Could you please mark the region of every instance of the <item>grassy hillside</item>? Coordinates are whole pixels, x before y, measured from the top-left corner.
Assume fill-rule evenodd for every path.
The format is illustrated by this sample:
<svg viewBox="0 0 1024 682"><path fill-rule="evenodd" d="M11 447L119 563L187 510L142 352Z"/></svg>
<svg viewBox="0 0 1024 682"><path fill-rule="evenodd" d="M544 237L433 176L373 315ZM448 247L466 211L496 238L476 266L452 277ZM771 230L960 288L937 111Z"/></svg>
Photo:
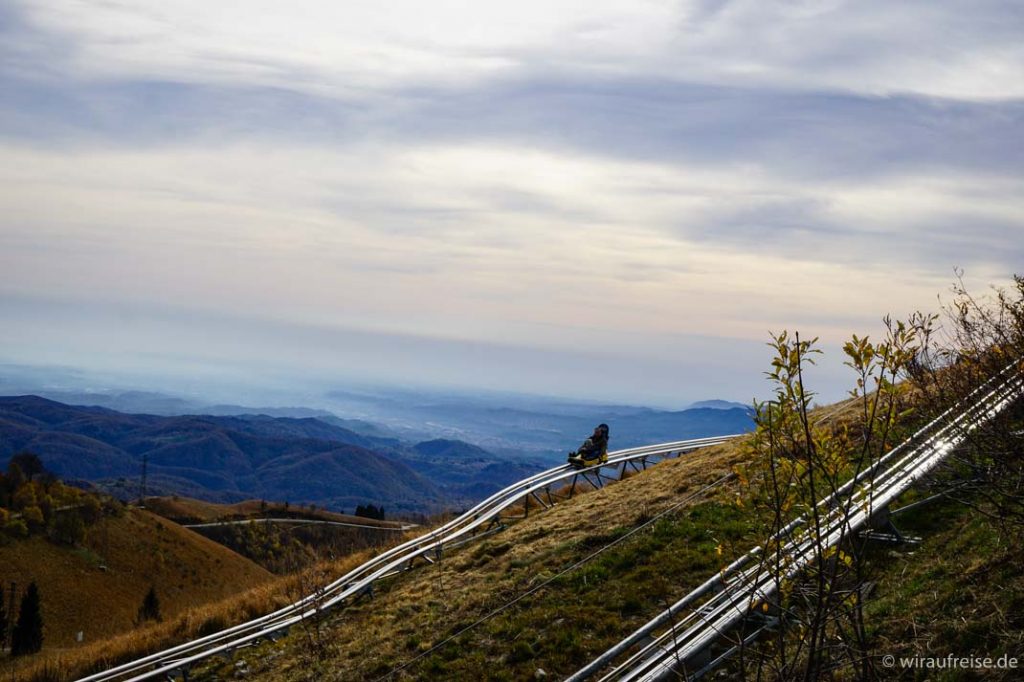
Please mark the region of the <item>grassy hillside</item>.
<svg viewBox="0 0 1024 682"><path fill-rule="evenodd" d="M314 568L294 574L276 577L215 543L146 512L128 512L124 527L135 533L154 532L172 538L179 535L191 542L204 557L199 560L198 574L212 570L225 580L201 580L189 597L180 593L163 607L164 620L134 627L131 623L150 583L137 581L139 574L155 570L145 557L135 557L140 569L122 568L118 574L110 570L103 575L130 576L125 582L132 585L147 585L135 596L137 588L132 586L130 608L116 608L119 624L128 616L129 627L109 628L120 633L108 638L87 637L82 644L60 645L48 642L40 654L5 661L14 679L35 682L69 681L262 615L289 604L306 595L317 577L341 575L368 560L378 549L360 550L342 558L323 561ZM69 600L61 599L55 616L48 616L46 606L49 587L64 578L72 581L89 571L73 563L56 554L55 576L46 582L38 578L43 599L47 638L51 634L50 622L79 608ZM191 571L166 570L170 563L166 556L180 556L182 561L189 560L187 551L170 552L164 547L163 560L154 560L171 579L187 574L184 580L195 579ZM123 591L110 583L105 583L95 592L110 599L119 598ZM142 542L139 546L159 553L167 537L152 543ZM407 533L395 533L388 545L408 540L417 530ZM86 610L97 618L103 618L103 604L93 604ZM44 547L36 564L55 556L49 549ZM73 595L79 588L69 582L65 587ZM90 564L96 557L84 551ZM163 531L155 530L158 524L164 527ZM35 570L41 576L47 571Z"/></svg>
<svg viewBox="0 0 1024 682"><path fill-rule="evenodd" d="M728 445L703 450L663 464L617 484L575 498L517 524L495 537L452 551L437 564L404 575L378 590L373 602L362 602L328 617L323 655L310 651L309 637L301 634L243 655L252 674L261 679L374 679L407 662L493 610L543 582L658 513L697 493L703 485L729 474L742 457L739 447ZM696 495L671 515L579 569L566 574L512 608L423 657L400 674L397 679L530 679L539 666L555 678L565 675L662 608L664 599L704 580L734 553L746 547L750 530L736 501L737 488L727 483L713 492ZM215 679L228 669L216 663L206 671L207 679Z"/></svg>
<svg viewBox="0 0 1024 682"><path fill-rule="evenodd" d="M216 543L145 510L129 509L119 516L106 516L91 527L81 547L58 545L40 536L14 540L0 548L0 579L6 587L14 580L22 589L33 579L38 584L42 599L42 613L45 625L45 649L75 647L75 633L82 631L87 644L132 629L140 605L151 584L156 589L165 618L172 618L192 605L214 601L264 583L271 578L271 574L250 561Z"/></svg>
<svg viewBox="0 0 1024 682"><path fill-rule="evenodd" d="M898 520L902 531L924 537L920 546L876 546L877 587L867 608L878 653L899 657L956 655L998 658L1006 654L1018 658L1018 670L948 671L941 679L949 681L983 679L1009 682L1020 679L1024 668L1024 550L1019 541L1008 541L995 519L956 502L947 502L907 513ZM885 669L885 676L903 680L931 679L922 671Z"/></svg>

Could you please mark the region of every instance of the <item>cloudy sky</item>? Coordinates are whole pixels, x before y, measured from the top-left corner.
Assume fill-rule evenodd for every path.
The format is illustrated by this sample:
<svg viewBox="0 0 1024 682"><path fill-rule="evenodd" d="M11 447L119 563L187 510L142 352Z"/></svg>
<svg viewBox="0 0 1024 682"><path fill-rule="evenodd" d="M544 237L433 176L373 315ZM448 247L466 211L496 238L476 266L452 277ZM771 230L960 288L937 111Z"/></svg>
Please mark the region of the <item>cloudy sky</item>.
<svg viewBox="0 0 1024 682"><path fill-rule="evenodd" d="M979 289L1005 281L1024 264L1024 9L1009 1L643 0L393 1L5 0L0 6L0 361L81 367L101 373L251 384L366 381L489 388L671 405L712 396L744 400L763 392L768 330L798 330L833 347L851 333L879 333L881 316L933 308L959 266ZM825 398L842 395L842 374L827 368L819 377Z"/></svg>

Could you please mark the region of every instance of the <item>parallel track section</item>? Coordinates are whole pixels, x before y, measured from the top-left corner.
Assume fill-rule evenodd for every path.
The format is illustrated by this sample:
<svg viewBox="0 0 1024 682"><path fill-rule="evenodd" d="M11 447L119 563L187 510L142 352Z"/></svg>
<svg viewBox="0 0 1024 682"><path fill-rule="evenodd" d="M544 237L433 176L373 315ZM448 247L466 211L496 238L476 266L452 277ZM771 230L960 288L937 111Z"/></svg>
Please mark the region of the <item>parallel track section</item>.
<svg viewBox="0 0 1024 682"><path fill-rule="evenodd" d="M942 414L817 505L820 510L820 529L816 532L808 516L801 516L771 539L782 543L783 576L762 568L764 551L760 546L747 553L569 678L566 682L579 682L590 679L639 646L634 653L600 677L600 682L653 682L682 674L687 679L697 679L720 664L735 647L714 659L709 651L721 643L725 634L735 630L757 606L770 602L780 581L791 578L816 559L819 549L828 551L858 533L887 511L891 503L950 454L978 427L990 420L1024 395L1024 379L1015 365L991 379L960 404ZM771 625L770 621L743 636L750 641Z"/></svg>

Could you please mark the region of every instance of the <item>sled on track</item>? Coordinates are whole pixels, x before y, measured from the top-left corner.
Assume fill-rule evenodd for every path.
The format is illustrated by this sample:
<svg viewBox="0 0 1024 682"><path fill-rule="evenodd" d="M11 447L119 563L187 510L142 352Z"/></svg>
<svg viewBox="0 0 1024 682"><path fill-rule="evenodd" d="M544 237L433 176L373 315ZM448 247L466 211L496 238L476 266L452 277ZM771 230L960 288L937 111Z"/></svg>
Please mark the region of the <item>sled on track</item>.
<svg viewBox="0 0 1024 682"><path fill-rule="evenodd" d="M586 468L600 464L606 463L608 459L606 454L587 458L581 456L575 452L570 452L568 456L567 462L575 468L580 469Z"/></svg>

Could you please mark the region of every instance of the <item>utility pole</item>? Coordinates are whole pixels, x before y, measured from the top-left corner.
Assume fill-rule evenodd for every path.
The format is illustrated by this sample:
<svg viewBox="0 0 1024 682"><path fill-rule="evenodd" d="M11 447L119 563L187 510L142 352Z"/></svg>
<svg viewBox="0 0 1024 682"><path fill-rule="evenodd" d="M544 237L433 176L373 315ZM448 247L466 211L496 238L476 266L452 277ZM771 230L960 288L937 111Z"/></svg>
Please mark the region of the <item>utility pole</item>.
<svg viewBox="0 0 1024 682"><path fill-rule="evenodd" d="M15 581L11 581L10 585L9 602L9 606L7 610L8 626L6 633L5 642L0 642L0 647L13 641L13 626L16 621L15 610L15 602L17 585ZM2 594L0 594L0 599L2 599Z"/></svg>
<svg viewBox="0 0 1024 682"><path fill-rule="evenodd" d="M148 453L143 455L143 456L140 491L139 507L145 508L144 500L146 495L147 475Z"/></svg>
<svg viewBox="0 0 1024 682"><path fill-rule="evenodd" d="M102 520L103 524L103 545L104 549L103 551L104 565L108 561L110 556L109 543L109 525L110 521L105 513Z"/></svg>

